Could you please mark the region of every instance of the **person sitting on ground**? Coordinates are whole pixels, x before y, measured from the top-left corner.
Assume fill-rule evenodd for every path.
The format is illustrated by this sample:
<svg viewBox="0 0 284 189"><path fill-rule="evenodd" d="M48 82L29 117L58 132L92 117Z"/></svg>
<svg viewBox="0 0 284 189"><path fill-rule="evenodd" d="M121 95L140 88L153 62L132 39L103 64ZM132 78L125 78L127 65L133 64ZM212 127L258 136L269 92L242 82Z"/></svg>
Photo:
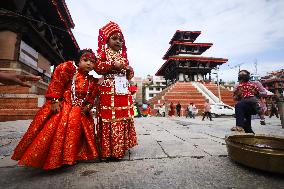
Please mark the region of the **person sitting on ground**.
<svg viewBox="0 0 284 189"><path fill-rule="evenodd" d="M260 108L258 102L258 98L261 96L265 96L266 92L263 86L258 82L251 82L250 79L250 74L251 73L246 70L241 70L238 76L239 84L236 85L233 92L234 96L234 99L238 101L235 107L236 123L236 127L234 127L230 130L237 131L244 131L247 133L254 133L251 127L251 115L258 114L260 114Z"/></svg>

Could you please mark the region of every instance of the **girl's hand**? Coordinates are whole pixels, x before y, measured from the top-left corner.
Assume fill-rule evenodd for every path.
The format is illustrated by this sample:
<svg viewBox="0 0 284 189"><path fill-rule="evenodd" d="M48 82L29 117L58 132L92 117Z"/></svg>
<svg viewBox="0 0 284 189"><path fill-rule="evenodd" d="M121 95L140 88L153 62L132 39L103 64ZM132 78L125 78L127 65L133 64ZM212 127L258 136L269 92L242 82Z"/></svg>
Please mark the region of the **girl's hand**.
<svg viewBox="0 0 284 189"><path fill-rule="evenodd" d="M61 107L61 103L59 102L55 102L51 104L51 111L54 113L58 113L60 111Z"/></svg>
<svg viewBox="0 0 284 189"><path fill-rule="evenodd" d="M133 70L134 69L130 66L127 66L126 69L127 72L132 72Z"/></svg>
<svg viewBox="0 0 284 189"><path fill-rule="evenodd" d="M133 75L133 68L131 66L127 66L126 69L126 76L128 80L132 79Z"/></svg>
<svg viewBox="0 0 284 189"><path fill-rule="evenodd" d="M114 64L114 68L117 70L125 69L125 67L122 63L118 62L115 62Z"/></svg>
<svg viewBox="0 0 284 189"><path fill-rule="evenodd" d="M93 105L88 103L82 110L81 113L85 115L88 115L90 112L93 106L91 106Z"/></svg>
<svg viewBox="0 0 284 189"><path fill-rule="evenodd" d="M90 110L86 107L83 108L81 113L85 115L88 115L89 111Z"/></svg>

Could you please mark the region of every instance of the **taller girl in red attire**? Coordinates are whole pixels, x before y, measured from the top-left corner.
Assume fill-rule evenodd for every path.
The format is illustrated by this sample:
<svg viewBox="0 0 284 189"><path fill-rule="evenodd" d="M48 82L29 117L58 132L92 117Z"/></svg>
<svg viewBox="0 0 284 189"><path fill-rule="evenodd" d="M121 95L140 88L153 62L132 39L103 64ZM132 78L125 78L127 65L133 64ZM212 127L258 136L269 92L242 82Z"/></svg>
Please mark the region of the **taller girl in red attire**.
<svg viewBox="0 0 284 189"><path fill-rule="evenodd" d="M19 143L14 152L12 159L19 160L19 165L30 166L45 169L54 169L60 167L64 164L72 165L78 160L90 160L98 157L94 134L94 120L89 112L93 105L97 92L97 84L98 80L87 74L93 69L95 62L95 56L91 49L80 51L79 55L78 68L76 68L72 61L65 62L57 66L53 75L46 94L46 102L43 106L37 113L27 131Z"/></svg>
<svg viewBox="0 0 284 189"><path fill-rule="evenodd" d="M128 89L129 85L129 81L134 75L133 69L129 65L126 52L126 48L124 38L120 28L115 22L110 22L99 30L98 47L98 58L95 67L95 71L99 74L103 75L103 81L99 85L99 93L97 121L97 137L98 135L101 151L101 155L103 159L108 158L121 158L125 155L125 151L134 146L137 145L136 133L135 131L133 118L134 116L132 96Z"/></svg>

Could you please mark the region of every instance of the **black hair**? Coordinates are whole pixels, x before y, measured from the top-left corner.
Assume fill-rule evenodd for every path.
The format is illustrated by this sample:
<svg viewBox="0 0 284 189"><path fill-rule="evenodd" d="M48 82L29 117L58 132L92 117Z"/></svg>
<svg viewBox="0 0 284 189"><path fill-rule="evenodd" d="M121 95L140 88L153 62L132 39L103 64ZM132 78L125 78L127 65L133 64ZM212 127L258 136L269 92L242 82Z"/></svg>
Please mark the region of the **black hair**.
<svg viewBox="0 0 284 189"><path fill-rule="evenodd" d="M250 79L250 72L246 70L242 70L240 71L239 72L238 77L238 81L241 82L248 82Z"/></svg>
<svg viewBox="0 0 284 189"><path fill-rule="evenodd" d="M75 61L75 65L78 66L81 58L84 54L88 53L92 53L94 52L90 49L82 49L84 50L80 50L78 53L77 59Z"/></svg>

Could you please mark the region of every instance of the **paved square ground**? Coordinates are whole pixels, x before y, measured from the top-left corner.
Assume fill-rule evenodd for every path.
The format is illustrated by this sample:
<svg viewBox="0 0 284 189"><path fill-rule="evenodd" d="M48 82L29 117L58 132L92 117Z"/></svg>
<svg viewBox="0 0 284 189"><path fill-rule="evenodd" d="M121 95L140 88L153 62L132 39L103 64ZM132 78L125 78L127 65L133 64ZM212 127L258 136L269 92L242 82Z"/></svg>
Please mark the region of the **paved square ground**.
<svg viewBox="0 0 284 189"><path fill-rule="evenodd" d="M30 124L31 120L3 122L0 122L0 188L114 188L165 188L169 189L174 188L278 188L284 188L284 175L273 174L245 167L231 161L228 156L224 139L226 135L233 134L230 128L234 126L235 118L216 118L212 121L206 120L202 122L200 116L195 119L171 117L173 118L150 117L148 118L136 118L135 123L139 145L133 148L130 152L125 155L124 159L118 162L82 162L77 165L48 172L36 169L23 167L18 167L15 161L9 160L15 146ZM275 118L266 118L267 126L261 126L258 119L252 122L254 131L258 134L266 134L280 136L284 137L284 130L280 125L280 120Z"/></svg>

